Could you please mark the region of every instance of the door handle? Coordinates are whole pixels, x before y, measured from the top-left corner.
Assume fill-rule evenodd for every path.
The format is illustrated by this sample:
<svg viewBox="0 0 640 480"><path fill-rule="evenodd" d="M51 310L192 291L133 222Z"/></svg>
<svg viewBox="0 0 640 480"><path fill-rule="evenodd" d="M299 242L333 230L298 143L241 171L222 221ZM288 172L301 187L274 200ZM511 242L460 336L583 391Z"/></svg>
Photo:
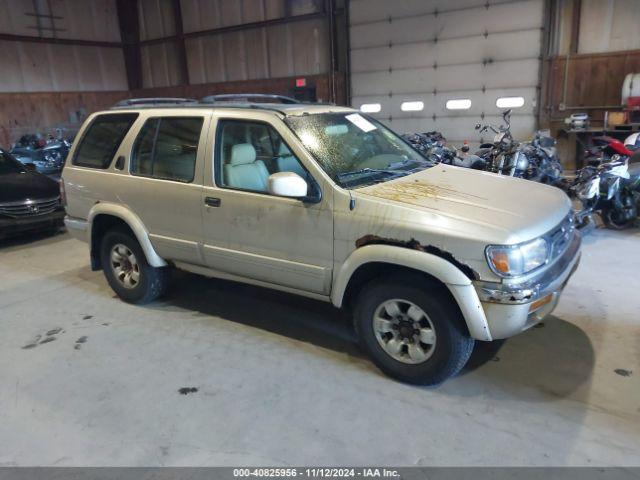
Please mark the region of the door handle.
<svg viewBox="0 0 640 480"><path fill-rule="evenodd" d="M221 199L220 198L210 197L205 197L205 204L210 207L220 207L221 203Z"/></svg>

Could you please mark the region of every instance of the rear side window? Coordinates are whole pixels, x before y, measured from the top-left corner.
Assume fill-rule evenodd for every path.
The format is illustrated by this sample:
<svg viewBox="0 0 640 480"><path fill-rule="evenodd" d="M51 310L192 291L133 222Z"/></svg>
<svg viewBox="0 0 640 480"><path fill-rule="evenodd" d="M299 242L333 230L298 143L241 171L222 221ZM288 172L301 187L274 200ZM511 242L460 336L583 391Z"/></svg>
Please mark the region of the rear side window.
<svg viewBox="0 0 640 480"><path fill-rule="evenodd" d="M102 169L108 168L121 142L131 126L139 115L135 113L124 113L122 114L107 114L96 117L86 131L76 152L73 161L73 165Z"/></svg>
<svg viewBox="0 0 640 480"><path fill-rule="evenodd" d="M151 118L145 122L135 142L131 158L130 172L135 175L148 176L160 179L179 181L187 183L193 181L199 141L203 123L203 117L163 117L161 118Z"/></svg>

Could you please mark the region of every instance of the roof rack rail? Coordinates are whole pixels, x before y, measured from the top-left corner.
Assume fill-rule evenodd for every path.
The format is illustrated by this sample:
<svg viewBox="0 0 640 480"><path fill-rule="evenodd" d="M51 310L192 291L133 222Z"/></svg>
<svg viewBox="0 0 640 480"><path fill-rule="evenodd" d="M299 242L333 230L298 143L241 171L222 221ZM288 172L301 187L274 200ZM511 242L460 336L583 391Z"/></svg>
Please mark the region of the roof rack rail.
<svg viewBox="0 0 640 480"><path fill-rule="evenodd" d="M211 95L203 97L200 101L200 103L213 103L224 102L247 103L260 103L260 101L264 103L300 104L301 102L293 98L281 95L273 94L240 93L242 94L227 94Z"/></svg>
<svg viewBox="0 0 640 480"><path fill-rule="evenodd" d="M156 97L154 98L133 98L121 100L110 108L122 108L140 106L165 105L172 105L190 103L197 103L197 99L183 98Z"/></svg>

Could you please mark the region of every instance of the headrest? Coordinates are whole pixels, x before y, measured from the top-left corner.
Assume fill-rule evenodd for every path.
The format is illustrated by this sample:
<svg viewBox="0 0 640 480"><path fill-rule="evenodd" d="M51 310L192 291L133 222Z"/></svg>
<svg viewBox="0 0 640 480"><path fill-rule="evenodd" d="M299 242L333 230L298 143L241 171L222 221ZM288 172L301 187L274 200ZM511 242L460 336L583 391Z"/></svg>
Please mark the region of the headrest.
<svg viewBox="0 0 640 480"><path fill-rule="evenodd" d="M281 156L291 156L292 154L291 152L285 143L281 141L280 144L278 151L278 155Z"/></svg>
<svg viewBox="0 0 640 480"><path fill-rule="evenodd" d="M252 163L256 160L256 150L251 144L247 143L233 145L231 151L231 155L230 164L233 166L242 165Z"/></svg>

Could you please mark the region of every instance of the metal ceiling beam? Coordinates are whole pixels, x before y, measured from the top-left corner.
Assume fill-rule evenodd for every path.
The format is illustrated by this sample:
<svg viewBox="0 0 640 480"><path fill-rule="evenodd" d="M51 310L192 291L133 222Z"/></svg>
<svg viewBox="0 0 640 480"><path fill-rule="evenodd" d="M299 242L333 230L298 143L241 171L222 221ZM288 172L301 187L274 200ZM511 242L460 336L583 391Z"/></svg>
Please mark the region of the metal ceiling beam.
<svg viewBox="0 0 640 480"><path fill-rule="evenodd" d="M117 0L116 4L122 41L122 45L124 58L129 90L139 89L143 88L143 80L141 60L140 37L139 29L138 0Z"/></svg>
<svg viewBox="0 0 640 480"><path fill-rule="evenodd" d="M314 19L320 19L326 16L326 12L322 11L316 13L287 17L273 19L255 22L222 27L198 31L183 33L185 39L240 31L290 23ZM142 41L140 45L151 45L177 40L177 35L172 36Z"/></svg>
<svg viewBox="0 0 640 480"><path fill-rule="evenodd" d="M76 39L59 38L9 34L5 33L0 33L0 40L22 42L53 44L64 45L87 46L115 48L122 48L123 44L121 42L99 41Z"/></svg>
<svg viewBox="0 0 640 480"><path fill-rule="evenodd" d="M182 83L185 85L189 85L190 81L188 68L184 34L182 13L180 0L172 0L173 14L174 18L175 30L176 45L178 53L178 61L182 76Z"/></svg>

